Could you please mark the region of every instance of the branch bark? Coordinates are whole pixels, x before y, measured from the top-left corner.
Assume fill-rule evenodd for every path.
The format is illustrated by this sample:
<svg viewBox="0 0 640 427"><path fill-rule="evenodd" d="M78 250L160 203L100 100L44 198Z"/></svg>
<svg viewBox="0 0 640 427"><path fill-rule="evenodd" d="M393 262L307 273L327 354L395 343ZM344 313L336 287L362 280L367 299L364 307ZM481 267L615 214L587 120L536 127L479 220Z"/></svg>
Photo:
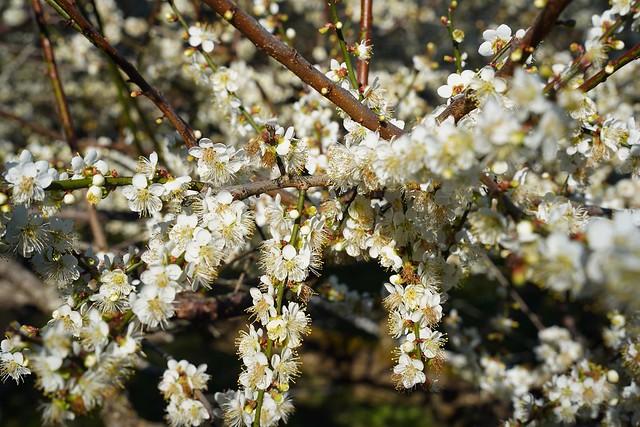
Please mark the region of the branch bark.
<svg viewBox="0 0 640 427"><path fill-rule="evenodd" d="M614 61L584 82L579 88L585 92L588 92L601 83L605 82L612 74L629 63L639 58L640 56L640 43L638 43L626 53ZM611 67L610 70L606 67Z"/></svg>
<svg viewBox="0 0 640 427"><path fill-rule="evenodd" d="M151 100L161 111L182 137L188 147L195 146L197 142L193 131L190 127L176 112L161 93L149 84L135 67L114 48L82 15L68 0L53 0L81 30L82 34L93 44L102 51L129 77L130 81L136 84L141 90L142 94Z"/></svg>
<svg viewBox="0 0 640 427"><path fill-rule="evenodd" d="M206 297L198 293L184 292L177 295L176 300L177 307L176 312L176 318L205 322L209 323L234 317L243 315L252 304L252 296L248 293L233 293L211 297Z"/></svg>
<svg viewBox="0 0 640 427"><path fill-rule="evenodd" d="M372 0L361 0L360 32L359 36L361 41L365 41L365 46L371 46L372 12ZM368 85L369 65L369 60L359 60L357 66L357 79L360 86L364 88Z"/></svg>
<svg viewBox="0 0 640 427"><path fill-rule="evenodd" d="M378 115L361 103L348 91L335 84L305 59L294 49L283 43L262 27L256 20L241 9L232 0L205 0L203 1L243 34L258 48L290 70L305 83L320 93L344 111L355 121L373 131L378 131L381 137L388 140L400 136L405 132L390 123L380 121Z"/></svg>
<svg viewBox="0 0 640 427"><path fill-rule="evenodd" d="M514 60L510 56L496 75L503 78L512 76L516 66L524 64L536 48L549 33L555 24L559 16L572 0L549 0L547 4L544 8L537 16L534 22L520 42L513 47L511 52L520 51L521 55ZM476 108L472 93L468 93L466 95L452 101L451 103L437 118L438 122L442 122L450 116L453 116L456 122Z"/></svg>
<svg viewBox="0 0 640 427"><path fill-rule="evenodd" d="M222 190L229 191L235 199L241 200L256 195L285 188L290 188L307 189L313 187L325 187L331 185L332 183L328 175L325 174L321 175L285 177L281 177L273 180L261 181L231 186L219 188Z"/></svg>

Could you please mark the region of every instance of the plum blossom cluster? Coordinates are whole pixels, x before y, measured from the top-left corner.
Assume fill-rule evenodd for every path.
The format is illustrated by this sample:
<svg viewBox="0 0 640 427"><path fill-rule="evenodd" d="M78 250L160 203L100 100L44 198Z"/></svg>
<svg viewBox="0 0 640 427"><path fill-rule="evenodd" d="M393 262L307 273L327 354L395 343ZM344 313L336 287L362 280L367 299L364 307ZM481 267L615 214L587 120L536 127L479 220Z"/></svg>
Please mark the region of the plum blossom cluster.
<svg viewBox="0 0 640 427"><path fill-rule="evenodd" d="M79 254L75 251L72 221L30 212L25 204L16 206L11 214L3 216L3 242L5 249L31 259L34 268L49 285L58 287L66 299L44 329L15 329L3 343L1 371L3 379L11 378L18 381L26 374L35 373L37 386L50 401L45 407L43 417L47 422L56 423L73 418L75 413L87 413L102 404L102 400L127 378L140 349L141 329L165 326L174 313L176 294L203 286L209 287L216 276L219 265L240 250L253 230L252 216L243 202L235 200L228 192L198 194L188 189L189 177L174 178L157 170L157 155L139 159L135 176L121 181L93 151L83 158L78 156L72 160L73 178L66 180L49 181L47 185L72 186L80 182L87 187L100 189L95 201L88 196L88 202L97 203L116 185L131 182L120 190L131 211L143 214L156 214L147 251L143 254L133 251L123 256ZM207 416L196 403L176 399L175 393L167 392L168 412L172 425L191 425ZM167 196L179 200L195 196L191 204L177 213L157 216ZM8 163L13 175L22 168L19 163ZM142 264L145 270L137 278L132 274ZM25 165L31 155L26 151L22 158ZM57 209L64 197L57 195Z"/></svg>
<svg viewBox="0 0 640 427"><path fill-rule="evenodd" d="M440 214L444 224L456 217L452 214L446 216L446 210L424 192L417 190L405 198L399 193L388 193L385 201L374 202L359 195L353 199L346 210L344 221L340 216L331 218L331 212L343 211L328 205L323 205L323 213L334 221L344 224L340 229L334 250L344 251L351 256L356 257L377 259L381 266L396 272L385 286L390 295L385 298L385 305L389 312L389 332L400 343L397 350L398 363L394 370L394 378L398 388L412 388L418 384L432 385L431 380L427 380L425 371L432 364L437 371L443 360L441 348L444 343L444 336L436 328L442 317L443 288L449 289L457 281L455 264L448 264L443 252L437 248L436 227L442 226L435 221L428 228L420 216L434 213L433 218Z"/></svg>
<svg viewBox="0 0 640 427"><path fill-rule="evenodd" d="M309 216L302 221L304 194L303 190L296 208L288 211L284 209L279 196L267 203L265 215L272 238L262 243L260 265L265 274L260 279L260 288L251 288L252 306L248 309L254 322L249 326L247 331L242 331L237 341L238 355L242 359L243 369L239 377L240 390L218 393L215 398L220 406L221 416L228 425L253 426L257 416L260 425L271 426L287 420L293 411L293 406L288 392L291 384L300 373L300 362L297 352L305 335L309 333L310 318L306 313L306 306L311 290L304 282L310 273L319 267L319 253L324 242L323 220L317 216Z"/></svg>
<svg viewBox="0 0 640 427"><path fill-rule="evenodd" d="M397 365L393 368L395 384L398 389L409 389L421 383L428 387L432 387L434 383L426 381L425 366L428 362L437 370L444 361L444 356L441 348L444 343L442 333L433 329L442 317L441 297L438 289L424 284L419 280L415 283L403 283L401 276L395 275L390 278L391 283L385 285L390 294L385 300L385 304L390 312L389 325L390 333L396 338L403 337L403 342L398 348L398 355Z"/></svg>
<svg viewBox="0 0 640 427"><path fill-rule="evenodd" d="M140 348L140 336L133 331L132 324L125 330L121 330L121 322L112 320L108 322L99 311L85 304L77 309L71 297L68 302L55 310L49 323L39 330L29 327L23 327L15 331L2 342L2 352L0 358L0 369L3 379L10 378L19 381L24 375L35 374L36 386L49 401L42 406L43 421L48 424L60 424L75 418L76 414L86 414L103 404L104 399L118 390L131 374L136 355Z"/></svg>
<svg viewBox="0 0 640 427"><path fill-rule="evenodd" d="M113 43L131 44L152 33L154 59L141 70L153 78L165 77L181 89L186 76L197 82L189 103L189 122L213 130L181 150L136 147L138 162L129 158L141 132L124 130L124 154L113 148L117 138L102 140L103 150L85 149L83 155L31 145L15 157L7 157L0 185L0 250L27 263L44 283L60 291L60 304L44 327L12 325L0 345L0 380L20 383L30 374L44 397L43 421L60 424L97 409L130 378L142 353L143 334L165 328L171 334L184 292L208 293L224 270L243 258L251 261L236 283L250 298L249 324L235 341L241 366L237 389L215 394L217 408L211 409L206 399L208 366L170 359L158 387L167 403L166 420L172 426L200 425L214 417L232 426L272 426L288 420L294 411L290 390L301 369L299 352L312 323L306 308L314 291L337 303L334 310L369 332L377 334L376 321L363 322L375 292L358 295L334 279L316 288L311 274L319 274L325 261L375 261L388 272L381 303L388 311L388 330L395 343L390 378L398 389L437 389L437 376L446 360L465 378L512 409L505 425L604 422L611 425L640 424L639 354L637 277L640 273L640 136L633 101L619 102L633 92L611 78L612 91L586 88L604 71L608 77L616 71L608 52L625 48L620 36L626 25L639 26L639 1L612 0L610 9L592 16L582 44L557 54L544 52L510 74L506 63L520 60L524 30L513 31L506 23L485 31L477 53L492 60L483 66L462 54L456 74L437 70L435 44L414 58L414 68L393 64L392 71L374 71L369 84L355 87L353 60L370 61L372 52L369 43L352 44L340 60L319 44L310 50L331 85L318 93L306 89L290 71L267 72L252 43L236 36L228 22L242 9L223 12L221 21L205 25L200 9L182 14L174 5L170 21L184 25L182 38L170 26L158 31L141 18L124 19L115 2L102 2L97 13L106 13L104 32ZM486 278L498 280L506 314L518 306L538 330L537 343L524 363L507 352L487 351L481 344L486 338L477 327L463 327L454 306L457 288ZM593 310L611 313L599 347L573 329L546 325L517 296L520 288L529 285L550 300L578 306L596 301ZM75 205L78 192L86 190L86 201L106 216L139 217L130 249L90 248L80 241L88 233L69 219L63 205ZM309 28L326 24L319 7L297 2L254 0L252 10L263 28L289 43L297 32L285 27L290 11L316 21ZM373 2L378 30L422 24L434 18L417 1ZM101 67L77 38L60 58L75 71L86 69L97 82ZM351 94L359 112L373 113L375 126L322 98L340 87ZM491 319L490 340L510 339L519 322L504 314ZM14 1L1 12L10 25L22 26L21 5ZM110 95L90 82L71 86L74 93ZM462 99L475 107L462 118L445 114ZM434 89L448 104L433 107L423 94ZM237 194L264 185L258 198L246 198ZM306 183L320 177L326 188L311 190ZM390 124L398 128L393 139L383 136ZM122 227L108 237L121 241ZM629 86L637 69L630 63ZM103 127L91 113L86 121ZM462 30L452 40L462 42ZM129 105L122 102L130 122Z"/></svg>
<svg viewBox="0 0 640 427"><path fill-rule="evenodd" d="M174 359L170 359L167 363L167 367L158 386L164 397L169 403L166 409L167 413L166 418L170 426L196 426L201 425L204 421L209 419L210 415L202 401L198 399L197 393L201 393L207 389L207 383L211 376L206 373L207 365L203 364L197 367L186 360L182 360L178 362Z"/></svg>
<svg viewBox="0 0 640 427"><path fill-rule="evenodd" d="M457 353L449 353L448 357L452 365L464 376L476 376L481 389L511 403L513 410L512 416L505 425L513 426L529 423L573 425L601 419L608 425L635 424L638 419L637 361L630 363L626 353L637 341L637 335L629 330L628 319L618 312L610 312L611 326L603 331L609 349L621 355L623 362L611 365L603 364L600 355L591 354L583 344L575 340L567 329L555 326L540 330L538 335L539 343L534 349L536 361L522 364L509 363L499 357L472 350L468 343L479 342L478 330L468 327L464 333L461 329L462 320L456 312L448 323L448 330L452 339L452 348Z"/></svg>

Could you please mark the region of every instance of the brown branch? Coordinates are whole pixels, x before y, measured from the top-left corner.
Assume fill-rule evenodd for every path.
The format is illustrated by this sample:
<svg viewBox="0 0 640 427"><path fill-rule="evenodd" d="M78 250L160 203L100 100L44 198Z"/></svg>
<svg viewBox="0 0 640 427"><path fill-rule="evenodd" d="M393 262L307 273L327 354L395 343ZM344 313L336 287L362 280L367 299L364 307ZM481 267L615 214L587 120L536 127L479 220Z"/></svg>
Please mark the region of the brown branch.
<svg viewBox="0 0 640 427"><path fill-rule="evenodd" d="M47 67L47 73L52 85L53 91L65 136L64 140L66 140L72 152L79 152L78 142L75 135L69 106L59 74L54 54L49 38L49 36L40 0L32 0L32 6L34 13L34 18L40 34L40 40L44 57Z"/></svg>
<svg viewBox="0 0 640 427"><path fill-rule="evenodd" d="M103 228L104 223L99 220L96 206L86 201L87 208L87 212L90 226L93 237L95 247L100 251L105 251L108 249L107 240Z"/></svg>
<svg viewBox="0 0 640 427"><path fill-rule="evenodd" d="M204 2L230 23L250 40L258 49L263 51L286 67L305 83L320 93L344 111L355 121L373 131L378 131L382 138L389 140L394 137L398 137L404 134L402 130L385 121L381 122L378 115L361 103L348 91L335 84L305 59L294 49L283 43L262 27L256 20L241 9L232 0L204 0Z"/></svg>
<svg viewBox="0 0 640 427"><path fill-rule="evenodd" d="M587 56L587 52L583 47L578 55L577 55L569 66L567 71L555 77L548 82L544 89L544 93L549 96L554 95L565 84L571 80L577 75L582 73L586 73L588 69L592 66L592 59ZM611 46L611 40L616 32L622 27L625 22L632 18L633 14L628 14L624 16L620 16L610 25L606 29L598 39L608 51ZM640 5L640 0L636 0L633 6L634 8Z"/></svg>
<svg viewBox="0 0 640 427"><path fill-rule="evenodd" d="M246 311L252 304L252 296L248 293L233 293L211 297L206 297L199 293L187 292L182 292L176 296L176 318L181 319L186 319L192 321L199 321L208 323L244 315Z"/></svg>
<svg viewBox="0 0 640 427"><path fill-rule="evenodd" d="M31 305L37 308L43 313L50 314L52 311L60 306L62 302L57 293L55 286L48 286L28 269L14 258L10 258L4 255L0 255L0 312L5 313L12 309L18 309L26 306Z"/></svg>
<svg viewBox="0 0 640 427"><path fill-rule="evenodd" d="M511 55L497 73L498 77L511 77L517 65L524 64L533 53L535 49L547 36L555 25L559 16L572 0L549 0L546 6L537 16L533 24L522 39L512 47L511 53L521 51L522 55L517 55L515 61Z"/></svg>
<svg viewBox="0 0 640 427"><path fill-rule="evenodd" d="M102 51L129 77L130 81L136 84L141 90L142 94L151 100L160 110L181 136L188 147L194 146L197 142L192 129L176 112L161 93L149 84L135 67L114 48L78 11L68 0L53 0L71 19L81 30L81 33L93 44Z"/></svg>
<svg viewBox="0 0 640 427"><path fill-rule="evenodd" d="M50 138L55 140L64 141L65 139L64 135L49 129L47 129L37 124L13 114L1 108L0 109L0 117L4 117L11 120L15 121L25 127L31 130L36 133Z"/></svg>
<svg viewBox="0 0 640 427"><path fill-rule="evenodd" d="M313 187L325 187L332 184L330 177L327 175L314 175L310 176L302 176L286 177L286 176L271 180L254 182L250 183L224 187L218 189L230 192L234 198L240 200L245 199L251 196L260 194L285 188L290 188L307 189Z"/></svg>
<svg viewBox="0 0 640 427"><path fill-rule="evenodd" d="M372 0L361 0L360 32L360 40L365 42L365 46L371 46L372 12ZM369 60L359 60L357 66L357 78L359 85L363 88L368 85L369 65Z"/></svg>
<svg viewBox="0 0 640 427"><path fill-rule="evenodd" d="M601 83L605 82L612 74L624 66L640 57L640 42L616 60L609 64L582 84L579 88L585 92L588 92Z"/></svg>
<svg viewBox="0 0 640 427"><path fill-rule="evenodd" d="M511 55L497 73L497 76L505 78L512 76L517 65L524 64L531 55L535 49L549 33L555 24L562 11L567 7L571 0L549 0L547 4L544 8L537 16L533 24L519 43L515 44L512 48L512 53L519 52L519 55ZM450 116L453 116L456 122L476 108L475 102L471 99L474 93L470 92L454 100L437 118L437 122L441 122Z"/></svg>

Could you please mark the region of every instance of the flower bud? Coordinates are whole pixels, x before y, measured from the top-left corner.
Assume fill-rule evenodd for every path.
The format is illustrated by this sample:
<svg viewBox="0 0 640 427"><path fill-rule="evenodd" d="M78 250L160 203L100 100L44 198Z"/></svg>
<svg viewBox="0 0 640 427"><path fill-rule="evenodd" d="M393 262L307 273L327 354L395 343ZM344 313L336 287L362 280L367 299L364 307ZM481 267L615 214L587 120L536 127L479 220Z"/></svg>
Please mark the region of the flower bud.
<svg viewBox="0 0 640 427"><path fill-rule="evenodd" d="M92 181L93 186L96 186L101 187L104 185L105 181L105 177L101 174L97 174L93 176Z"/></svg>
<svg viewBox="0 0 640 427"><path fill-rule="evenodd" d="M406 340L401 346L402 351L406 353L411 353L415 348L415 346L413 342L409 340Z"/></svg>
<svg viewBox="0 0 640 427"><path fill-rule="evenodd" d="M70 205L74 203L75 203L75 196L72 194L74 193L66 193L63 198L63 203Z"/></svg>

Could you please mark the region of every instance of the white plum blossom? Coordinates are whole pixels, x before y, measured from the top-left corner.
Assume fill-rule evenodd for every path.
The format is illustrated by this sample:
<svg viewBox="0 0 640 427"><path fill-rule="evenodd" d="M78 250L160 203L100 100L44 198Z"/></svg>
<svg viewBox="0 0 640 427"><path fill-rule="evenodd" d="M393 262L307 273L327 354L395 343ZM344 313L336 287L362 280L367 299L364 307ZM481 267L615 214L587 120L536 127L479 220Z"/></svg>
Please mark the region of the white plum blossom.
<svg viewBox="0 0 640 427"><path fill-rule="evenodd" d="M496 71L491 67L484 67L479 72L469 83L469 87L475 91L474 93L480 104L482 104L489 99L492 98L497 100L501 100L501 95L507 88L505 80L500 77L495 77Z"/></svg>
<svg viewBox="0 0 640 427"><path fill-rule="evenodd" d="M265 390L271 384L273 377L273 371L269 367L269 362L265 354L261 352L259 352L252 356L247 356L243 358L243 363L246 369L239 375L239 383L245 387L261 390Z"/></svg>
<svg viewBox="0 0 640 427"><path fill-rule="evenodd" d="M209 53L213 51L216 43L218 42L217 38L208 26L203 26L198 23L194 26L189 27L188 31L189 39L188 41L190 46L195 47L201 47L204 52Z"/></svg>
<svg viewBox="0 0 640 427"><path fill-rule="evenodd" d="M354 53L360 61L367 61L371 58L372 54L373 46L366 40L362 40L354 47Z"/></svg>
<svg viewBox="0 0 640 427"><path fill-rule="evenodd" d="M261 266L272 276L278 280L282 281L286 279L291 281L298 282L303 280L307 277L311 259L311 250L307 247L303 247L298 250L290 244L284 245L281 249L276 241L271 240L265 242L262 248Z"/></svg>
<svg viewBox="0 0 640 427"><path fill-rule="evenodd" d="M24 150L21 154L20 158L18 162L9 162L4 166L7 170L3 175L12 188L12 201L17 205L30 205L32 201L43 201L46 196L44 190L52 183L53 177L49 170L49 166L48 162L43 160L33 163L30 151Z"/></svg>
<svg viewBox="0 0 640 427"><path fill-rule="evenodd" d="M166 409L167 413L166 418L170 427L193 426L198 426L210 418L210 416L205 406L201 401L194 399L180 397L176 398L171 398Z"/></svg>
<svg viewBox="0 0 640 427"><path fill-rule="evenodd" d="M494 30L489 29L483 32L482 36L485 41L481 44L478 50L479 53L484 56L492 56L497 54L508 44L511 39L512 31L510 27L506 24L502 24ZM515 37L520 38L524 36L525 31L521 29L516 32Z"/></svg>
<svg viewBox="0 0 640 427"><path fill-rule="evenodd" d="M99 155L95 149L92 148L87 150L86 155L83 157L77 155L71 159L71 165L73 173L72 179L78 179L83 178L87 170L93 170L105 176L109 173L109 165L103 160L98 159Z"/></svg>
<svg viewBox="0 0 640 427"><path fill-rule="evenodd" d="M83 324L82 316L79 312L72 309L68 304L64 304L59 308L52 313L52 319L49 323L58 321L62 326L62 329L70 332L74 335L80 335Z"/></svg>
<svg viewBox="0 0 640 427"><path fill-rule="evenodd" d="M265 325L268 323L270 318L276 315L276 311L274 298L274 289L272 285L269 285L266 293L262 293L258 288L249 289L253 300L253 305L247 310L253 313L258 321Z"/></svg>
<svg viewBox="0 0 640 427"><path fill-rule="evenodd" d="M422 361L418 359L412 359L408 354L404 353L399 358L398 363L394 368L394 374L397 379L397 386L407 389L413 388L413 387L426 381L426 376L423 371L424 365Z"/></svg>
<svg viewBox="0 0 640 427"><path fill-rule="evenodd" d="M148 270L143 271L140 276L140 280L147 285L162 288L172 288L177 291L182 289L180 281L183 275L183 272L179 265L175 264L164 265L160 264L150 264Z"/></svg>
<svg viewBox="0 0 640 427"><path fill-rule="evenodd" d="M211 376L206 373L207 368L207 364L202 364L197 367L186 360L176 361L174 358L167 361L167 368L164 372L158 388L169 402L166 409L167 414L166 418L168 422L172 427L185 426L198 426L210 418L209 413L203 403L197 398L196 393L207 390L207 383Z"/></svg>
<svg viewBox="0 0 640 427"><path fill-rule="evenodd" d="M199 141L198 146L189 148L189 154L198 159L197 166L198 173L202 179L215 185L225 184L232 180L237 172L242 168L246 161L243 149L237 151L232 147L219 143L213 143L209 138L204 138Z"/></svg>
<svg viewBox="0 0 640 427"><path fill-rule="evenodd" d="M537 265L532 279L543 286L558 292L570 292L573 294L579 294L582 290L586 279L583 266L584 258L584 247L581 243L570 240L567 236L562 233L557 232L549 235L540 248L540 264Z"/></svg>
<svg viewBox="0 0 640 427"><path fill-rule="evenodd" d="M622 16L626 15L630 12L632 4L635 3L631 0L611 0L610 2L612 6L610 10L611 14L618 14Z"/></svg>
<svg viewBox="0 0 640 427"><path fill-rule="evenodd" d="M286 131L281 127L277 127L275 134L278 138L278 145L276 151L280 156L284 156L288 154L292 144L292 140L295 132L293 127L288 127Z"/></svg>
<svg viewBox="0 0 640 427"><path fill-rule="evenodd" d="M122 188L122 193L128 201L129 207L133 212L137 212L142 216L148 216L161 210L163 205L161 198L165 192L165 188L162 184L156 183L149 184L146 176L142 173L137 173L132 179L132 184Z"/></svg>
<svg viewBox="0 0 640 427"><path fill-rule="evenodd" d="M32 370L38 375L37 380L39 385L43 391L49 393L64 389L65 381L60 370L65 359L56 355L38 354L31 357L31 362Z"/></svg>
<svg viewBox="0 0 640 427"><path fill-rule="evenodd" d="M10 220L6 227L6 231L4 237L5 241L9 244L13 252L21 255L24 257L30 257L34 254L44 252L49 243L49 232L48 225L40 214L29 214L27 208L23 205L17 205Z"/></svg>
<svg viewBox="0 0 640 427"><path fill-rule="evenodd" d="M3 349L0 353L0 380L5 381L9 378L13 379L18 383L22 380L25 375L31 374L28 361L20 351L10 352Z"/></svg>
<svg viewBox="0 0 640 427"><path fill-rule="evenodd" d="M169 287L145 286L142 291L135 295L131 304L132 311L144 325L153 328L160 326L164 326L167 322L175 313L175 308L174 304L176 292L175 288Z"/></svg>
<svg viewBox="0 0 640 427"><path fill-rule="evenodd" d="M453 73L448 76L446 85L440 86L437 90L437 92L440 97L449 99L463 93L468 86L475 74L472 70L464 70L460 73Z"/></svg>
<svg viewBox="0 0 640 427"><path fill-rule="evenodd" d="M156 152L152 152L147 160L143 155L138 160L137 172L146 175L147 179L152 180L155 176L158 165L158 155Z"/></svg>
<svg viewBox="0 0 640 427"><path fill-rule="evenodd" d="M225 67L219 67L218 69L211 78L211 83L214 91L223 99L231 94L237 92L240 86L238 82L239 76L235 70Z"/></svg>
<svg viewBox="0 0 640 427"><path fill-rule="evenodd" d="M330 60L330 71L326 75L329 79L336 83L340 83L340 82L344 81L348 74L346 63L343 62L341 63L334 59Z"/></svg>

